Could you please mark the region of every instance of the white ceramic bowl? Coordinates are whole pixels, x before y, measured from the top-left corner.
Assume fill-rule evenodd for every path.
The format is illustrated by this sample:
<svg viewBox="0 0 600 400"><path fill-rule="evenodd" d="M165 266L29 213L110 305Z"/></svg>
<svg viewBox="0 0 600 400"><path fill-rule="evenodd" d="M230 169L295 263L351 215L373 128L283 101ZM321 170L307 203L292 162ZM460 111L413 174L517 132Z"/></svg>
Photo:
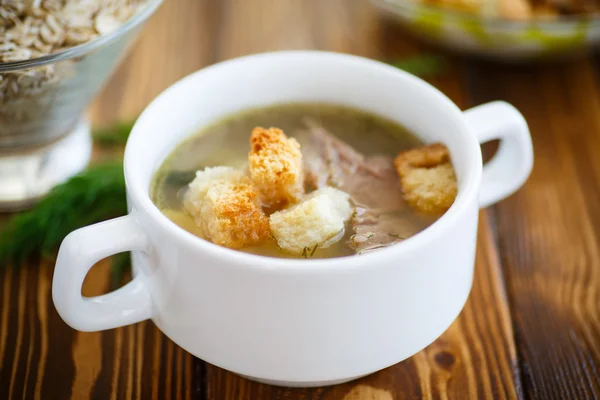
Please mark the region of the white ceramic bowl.
<svg viewBox="0 0 600 400"><path fill-rule="evenodd" d="M343 382L385 368L415 354L442 334L459 314L469 294L472 280L479 207L498 201L518 189L526 179L532 167L532 146L527 126L520 113L505 103L492 103L463 113L435 88L413 76L381 63L349 55L304 51L261 54L223 62L195 73L166 90L145 110L134 127L125 153L125 169L130 215L81 229L67 236L59 252L53 284L53 297L57 310L69 325L84 332L110 329L151 318L160 330L190 353L210 363L254 379L287 386L314 386ZM459 192L453 207L432 226L396 246L361 256L314 260L269 258L230 250L197 238L171 222L154 206L148 194L153 173L175 146L200 128L228 114L247 108L289 102L329 102L357 107L399 121L426 141L442 141L449 147L459 182ZM82 298L81 285L90 267L101 258L126 250L133 250L134 280L117 291L96 298ZM479 142L499 138L501 142L499 153L483 170Z"/></svg>

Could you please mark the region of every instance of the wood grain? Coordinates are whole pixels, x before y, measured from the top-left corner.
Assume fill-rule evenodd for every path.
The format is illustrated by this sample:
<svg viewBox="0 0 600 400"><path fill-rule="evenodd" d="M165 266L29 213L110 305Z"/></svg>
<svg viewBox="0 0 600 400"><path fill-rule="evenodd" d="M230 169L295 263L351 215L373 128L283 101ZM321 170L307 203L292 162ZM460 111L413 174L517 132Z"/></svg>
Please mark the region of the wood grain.
<svg viewBox="0 0 600 400"><path fill-rule="evenodd" d="M194 358L172 343L150 323L144 323L129 327L101 333L89 333L75 332L64 323L57 314L51 301L50 288L52 273L52 264L44 262L34 268L23 266L17 270L7 269L0 271L3 287L1 308L2 322L0 341L2 345L0 372L0 399L100 399L159 398L188 399L192 397ZM84 295L97 295L108 290L108 265L98 265L92 269L84 287ZM170 346L171 352L163 351ZM169 370L170 380L166 379Z"/></svg>
<svg viewBox="0 0 600 400"><path fill-rule="evenodd" d="M495 209L501 258L504 265L518 348L522 359L522 375L524 387L529 397L544 399L594 399L600 396L600 264L599 252L600 216L598 209L600 174L597 152L600 147L600 110L597 69L587 60L517 68L504 68L478 63L472 65L472 85L478 101L504 99L512 103L523 112L530 125L534 143L536 165L528 184L514 196L498 205Z"/></svg>

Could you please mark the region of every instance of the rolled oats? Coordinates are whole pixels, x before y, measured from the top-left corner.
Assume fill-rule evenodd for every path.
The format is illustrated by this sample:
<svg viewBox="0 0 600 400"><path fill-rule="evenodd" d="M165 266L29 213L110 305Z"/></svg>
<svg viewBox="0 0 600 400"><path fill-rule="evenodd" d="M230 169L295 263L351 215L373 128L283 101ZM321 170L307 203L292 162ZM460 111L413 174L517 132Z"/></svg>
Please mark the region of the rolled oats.
<svg viewBox="0 0 600 400"><path fill-rule="evenodd" d="M2 63L29 60L56 53L115 31L138 11L149 0L0 0L0 68ZM87 92L70 80L76 73L72 64L80 61L68 60L58 63L16 71L0 72L0 147L7 143L11 145L21 142L31 142L27 137L37 137L36 141L51 140L58 135L67 133L70 128L67 123L75 124L80 115L72 116L74 108L81 107L81 101L90 96ZM92 75L81 79L95 79ZM62 95L56 95L62 87ZM68 92L63 86L69 86ZM79 92L81 99L76 98Z"/></svg>

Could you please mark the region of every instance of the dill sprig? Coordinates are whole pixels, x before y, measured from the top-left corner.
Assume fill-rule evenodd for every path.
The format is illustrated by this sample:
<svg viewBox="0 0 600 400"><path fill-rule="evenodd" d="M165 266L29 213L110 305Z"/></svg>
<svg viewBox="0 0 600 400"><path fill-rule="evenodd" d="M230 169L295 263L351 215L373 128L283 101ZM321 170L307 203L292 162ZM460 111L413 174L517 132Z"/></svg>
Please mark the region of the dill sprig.
<svg viewBox="0 0 600 400"><path fill-rule="evenodd" d="M30 257L54 257L63 238L72 231L91 224L126 214L127 210L123 166L121 159L93 166L54 188L48 195L30 210L15 215L8 219L0 233L0 267L10 264L17 266ZM120 146L125 145L134 122L120 122L111 127L95 130L93 134L94 143L106 146ZM129 253L123 253L113 257L113 278L120 276L129 264Z"/></svg>
<svg viewBox="0 0 600 400"><path fill-rule="evenodd" d="M320 244L316 244L312 249L309 247L304 247L302 254L302 257L305 258L313 257L319 245Z"/></svg>
<svg viewBox="0 0 600 400"><path fill-rule="evenodd" d="M415 55L417 56L408 57L400 60L389 62L389 64L412 74L424 78L441 74L445 68L445 62L442 57L434 55Z"/></svg>
<svg viewBox="0 0 600 400"><path fill-rule="evenodd" d="M395 233L388 233L388 235L395 238L404 240L405 239L407 238L405 237Z"/></svg>
<svg viewBox="0 0 600 400"><path fill-rule="evenodd" d="M129 136L129 134L134 125L134 121L130 122L119 122L112 126L111 127L95 129L93 133L93 139L95 143L104 146L118 146L125 145Z"/></svg>
<svg viewBox="0 0 600 400"><path fill-rule="evenodd" d="M8 220L4 228L0 233L0 265L12 264L17 266L23 261L33 256L48 257L54 256L59 245L67 234L74 230L87 225L126 214L127 210L124 179L122 161L93 166L56 187L31 210L15 215Z"/></svg>

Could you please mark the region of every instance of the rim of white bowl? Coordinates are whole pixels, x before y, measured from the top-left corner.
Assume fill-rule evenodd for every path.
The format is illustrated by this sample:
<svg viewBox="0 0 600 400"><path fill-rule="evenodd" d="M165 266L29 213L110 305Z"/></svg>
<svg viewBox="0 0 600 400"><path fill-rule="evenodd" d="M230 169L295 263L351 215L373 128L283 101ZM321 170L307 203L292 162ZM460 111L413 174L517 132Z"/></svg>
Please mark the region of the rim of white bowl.
<svg viewBox="0 0 600 400"><path fill-rule="evenodd" d="M456 199L450 209L431 225L420 232L395 245L365 254L321 259L289 259L257 255L223 247L192 234L179 226L164 215L150 198L149 188L131 178L132 163L144 158L133 157L137 140L143 140L143 133L139 130L140 122L158 113L159 102L198 76L228 65L275 57L314 57L362 65L363 68L375 68L381 74L399 75L430 93L436 100L454 114L454 118L459 122L465 135L470 134L461 110L448 98L434 86L406 72L381 62L357 56L334 52L311 50L291 50L259 53L226 60L201 69L181 79L166 89L149 104L137 120L130 135L124 154L124 171L128 194L134 201L132 205L139 205L143 210L132 210L132 213L145 212L171 235L191 247L195 247L222 259L225 265L229 260L237 266L267 270L293 271L303 273L318 270L338 271L375 267L381 259L393 259L395 255L415 251L428 246L446 229L459 221L468 210L468 204L473 203L477 204L478 188L482 172L482 157L478 141L474 136L468 141L469 151L473 156L460 185Z"/></svg>

